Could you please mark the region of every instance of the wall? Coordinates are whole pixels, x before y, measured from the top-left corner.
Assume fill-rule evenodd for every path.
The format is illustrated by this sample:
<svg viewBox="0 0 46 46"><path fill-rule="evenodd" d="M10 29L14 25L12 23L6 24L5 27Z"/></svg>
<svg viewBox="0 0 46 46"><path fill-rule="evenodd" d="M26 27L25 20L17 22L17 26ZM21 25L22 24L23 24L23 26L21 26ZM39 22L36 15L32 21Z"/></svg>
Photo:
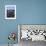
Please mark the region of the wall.
<svg viewBox="0 0 46 46"><path fill-rule="evenodd" d="M8 34L11 32L16 32L17 35L17 20L5 20L5 5L16 5L16 0L12 1L14 0L0 0L0 44L7 44L9 42L8 38ZM17 38L15 42L17 43L17 41L18 43Z"/></svg>
<svg viewBox="0 0 46 46"><path fill-rule="evenodd" d="M18 17L17 22L17 23L22 24L46 24L46 0L16 0L17 8L17 19Z"/></svg>
<svg viewBox="0 0 46 46"><path fill-rule="evenodd" d="M7 37L9 33L9 32L14 31L15 31L17 35L18 30L17 29L17 25L20 24L46 24L46 0L0 0L0 45L2 43L6 44L4 43L8 43L8 41ZM5 5L7 5L8 4L13 4L11 5L15 4L16 6L16 15L17 13L16 17L17 16L16 20L5 20L5 16L4 18L5 14ZM17 44L17 39L16 42Z"/></svg>

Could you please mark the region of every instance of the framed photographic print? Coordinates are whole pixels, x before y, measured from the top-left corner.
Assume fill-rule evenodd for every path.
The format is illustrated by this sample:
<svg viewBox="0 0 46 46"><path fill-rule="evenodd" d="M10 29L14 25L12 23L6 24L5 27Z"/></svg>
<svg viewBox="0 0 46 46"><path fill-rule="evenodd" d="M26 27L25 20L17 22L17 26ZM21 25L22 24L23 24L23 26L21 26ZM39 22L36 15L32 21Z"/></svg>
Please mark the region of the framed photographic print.
<svg viewBox="0 0 46 46"><path fill-rule="evenodd" d="M5 5L5 19L16 19L16 5Z"/></svg>
<svg viewBox="0 0 46 46"><path fill-rule="evenodd" d="M30 41L28 40L35 41L46 41L46 24L19 24L18 27L18 42L21 42L22 44L22 40L24 44L24 40L28 41L26 40Z"/></svg>

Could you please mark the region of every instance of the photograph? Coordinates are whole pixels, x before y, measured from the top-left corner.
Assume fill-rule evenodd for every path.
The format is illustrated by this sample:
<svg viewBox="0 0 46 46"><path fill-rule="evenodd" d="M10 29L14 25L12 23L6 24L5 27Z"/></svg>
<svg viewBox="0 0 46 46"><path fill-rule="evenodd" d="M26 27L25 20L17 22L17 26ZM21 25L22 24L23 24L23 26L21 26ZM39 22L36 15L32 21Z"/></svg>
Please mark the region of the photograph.
<svg viewBox="0 0 46 46"><path fill-rule="evenodd" d="M44 41L42 42L46 41L46 25L38 25L34 24L36 25L32 24L19 24L18 27L18 41L20 44L20 46L25 46L27 44L30 46L32 42L41 42Z"/></svg>
<svg viewBox="0 0 46 46"><path fill-rule="evenodd" d="M16 19L16 5L5 5L5 19Z"/></svg>

